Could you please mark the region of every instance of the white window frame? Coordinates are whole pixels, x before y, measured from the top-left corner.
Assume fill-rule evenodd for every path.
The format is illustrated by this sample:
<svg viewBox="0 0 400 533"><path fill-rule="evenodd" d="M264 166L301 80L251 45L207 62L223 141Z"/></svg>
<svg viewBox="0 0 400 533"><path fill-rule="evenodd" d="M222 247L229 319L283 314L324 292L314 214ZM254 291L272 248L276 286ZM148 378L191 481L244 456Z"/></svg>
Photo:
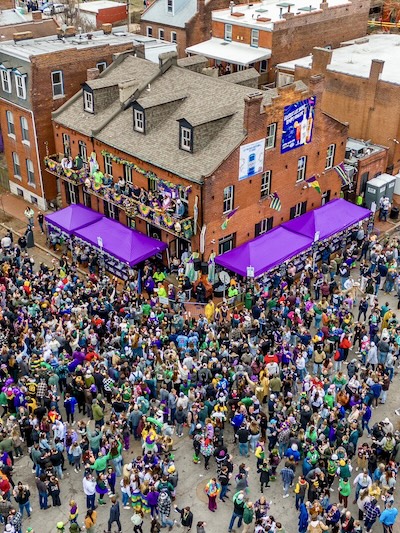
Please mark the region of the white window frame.
<svg viewBox="0 0 400 533"><path fill-rule="evenodd" d="M21 133L22 139L22 143L26 145L30 145L29 128L29 124L27 118L21 115L20 119Z"/></svg>
<svg viewBox="0 0 400 533"><path fill-rule="evenodd" d="M15 131L15 127L14 116L12 112L13 111L7 110L6 113L7 126L7 130L8 136L14 139L16 138Z"/></svg>
<svg viewBox="0 0 400 533"><path fill-rule="evenodd" d="M26 99L26 76L24 75L15 74L15 82L17 97L24 100Z"/></svg>
<svg viewBox="0 0 400 533"><path fill-rule="evenodd" d="M89 91L84 90L84 111L91 113L94 113L94 102L93 93L92 93Z"/></svg>
<svg viewBox="0 0 400 533"><path fill-rule="evenodd" d="M269 220L274 217L267 217L260 221L260 228L259 235L265 234L266 233L271 230L268 227Z"/></svg>
<svg viewBox="0 0 400 533"><path fill-rule="evenodd" d="M177 44L177 32L173 31L171 31L171 42Z"/></svg>
<svg viewBox="0 0 400 533"><path fill-rule="evenodd" d="M134 109L134 129L139 132L144 133L145 127L145 120L144 113L143 111L138 109Z"/></svg>
<svg viewBox="0 0 400 533"><path fill-rule="evenodd" d="M28 159L26 159L26 163L27 177L28 185L35 187L36 185L35 181L35 177L34 166L32 160Z"/></svg>
<svg viewBox="0 0 400 533"><path fill-rule="evenodd" d="M66 133L63 133L62 136L62 140L64 152L65 155L70 156L71 156L71 142L70 135Z"/></svg>
<svg viewBox="0 0 400 533"><path fill-rule="evenodd" d="M268 71L268 60L266 59L260 61L260 73L264 73Z"/></svg>
<svg viewBox="0 0 400 533"><path fill-rule="evenodd" d="M13 166L13 173L14 177L20 180L22 179L21 175L21 171L19 155L15 152L12 152Z"/></svg>
<svg viewBox="0 0 400 533"><path fill-rule="evenodd" d="M335 143L328 145L327 151L325 167L325 170L328 170L334 167L334 160L336 148L336 144Z"/></svg>
<svg viewBox="0 0 400 533"><path fill-rule="evenodd" d="M232 28L232 24L225 24L224 27L224 40L227 41L232 41L232 32L233 34Z"/></svg>
<svg viewBox="0 0 400 533"><path fill-rule="evenodd" d="M189 151L189 153L192 149L192 130L189 128L181 126L180 131L180 146L182 150Z"/></svg>
<svg viewBox="0 0 400 533"><path fill-rule="evenodd" d="M82 160L82 161L87 162L87 146L85 142L81 140L79 140L78 143L78 152Z"/></svg>
<svg viewBox="0 0 400 533"><path fill-rule="evenodd" d="M51 75L52 89L53 99L61 98L65 96L64 86L63 71L61 70L51 71ZM61 93L59 94L55 94L55 87L61 87ZM56 82L54 80L54 75L58 74L60 75L60 80Z"/></svg>
<svg viewBox="0 0 400 533"><path fill-rule="evenodd" d="M174 12L174 0L167 0L167 13L173 14Z"/></svg>
<svg viewBox="0 0 400 533"><path fill-rule="evenodd" d="M147 26L146 29L146 33L147 37L153 37L153 30L152 26Z"/></svg>
<svg viewBox="0 0 400 533"><path fill-rule="evenodd" d="M276 139L277 123L275 122L276 123L272 123L267 126L266 137L265 148L266 150L270 149L275 148L276 144Z"/></svg>
<svg viewBox="0 0 400 533"><path fill-rule="evenodd" d="M158 38L161 40L165 40L165 32L164 28L159 28L158 31Z"/></svg>
<svg viewBox="0 0 400 533"><path fill-rule="evenodd" d="M68 190L70 202L70 204L76 204L78 203L77 190L77 186L72 183L68 182L66 182L66 183Z"/></svg>
<svg viewBox="0 0 400 533"><path fill-rule="evenodd" d="M112 166L112 161L111 156L107 155L105 155L104 158L104 162L105 174L113 175L112 172L113 171Z"/></svg>
<svg viewBox="0 0 400 533"><path fill-rule="evenodd" d="M12 91L11 78L10 71L6 69L1 69L1 76L2 90L7 93L11 93Z"/></svg>
<svg viewBox="0 0 400 533"><path fill-rule="evenodd" d="M226 187L225 187L223 191L223 214L226 214L233 210L234 204L234 185L230 185Z"/></svg>
<svg viewBox="0 0 400 533"><path fill-rule="evenodd" d="M234 248L235 234L236 233L232 233L232 234L226 236L218 240L218 248L219 254L228 252ZM229 243L228 242L230 243L229 250L226 250L221 252L221 249L225 243Z"/></svg>
<svg viewBox="0 0 400 533"><path fill-rule="evenodd" d="M298 159L298 164L297 173L296 184L305 180L307 163L307 156L302 156Z"/></svg>
<svg viewBox="0 0 400 533"><path fill-rule="evenodd" d="M258 48L259 46L259 30L255 29L252 29L251 31L251 35L250 46L253 47Z"/></svg>
<svg viewBox="0 0 400 533"><path fill-rule="evenodd" d="M105 61L101 61L96 64L96 68L98 68L100 73L102 73L107 67L107 62Z"/></svg>
<svg viewBox="0 0 400 533"><path fill-rule="evenodd" d="M302 212L303 206L303 202L299 202L293 207L295 207L294 218L296 218L302 215L303 214Z"/></svg>
<svg viewBox="0 0 400 533"><path fill-rule="evenodd" d="M261 199L268 198L271 193L271 185L272 171L270 170L266 170L268 171L263 172L261 177L261 181L260 194Z"/></svg>
<svg viewBox="0 0 400 533"><path fill-rule="evenodd" d="M131 184L133 183L132 174L132 167L129 166L125 164L123 166L123 170L124 178L125 182Z"/></svg>

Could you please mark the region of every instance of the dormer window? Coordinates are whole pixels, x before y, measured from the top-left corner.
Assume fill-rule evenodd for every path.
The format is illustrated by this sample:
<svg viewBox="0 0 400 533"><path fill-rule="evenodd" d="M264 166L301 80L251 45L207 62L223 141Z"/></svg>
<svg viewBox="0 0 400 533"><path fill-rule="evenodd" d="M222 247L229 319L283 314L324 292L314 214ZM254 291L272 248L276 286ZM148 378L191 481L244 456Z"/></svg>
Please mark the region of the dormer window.
<svg viewBox="0 0 400 533"><path fill-rule="evenodd" d="M94 108L93 93L86 90L85 90L83 94L84 98L84 109L85 111L90 113L94 113Z"/></svg>
<svg viewBox="0 0 400 533"><path fill-rule="evenodd" d="M143 111L138 109L134 109L134 130L139 132L144 133L144 113Z"/></svg>
<svg viewBox="0 0 400 533"><path fill-rule="evenodd" d="M171 14L173 14L174 9L173 0L167 0L167 12Z"/></svg>
<svg viewBox="0 0 400 533"><path fill-rule="evenodd" d="M16 90L18 98L22 99L26 99L26 76L24 75L15 75L15 78Z"/></svg>
<svg viewBox="0 0 400 533"><path fill-rule="evenodd" d="M180 127L180 148L183 150L190 152L193 150L192 131L192 129L187 127L181 126Z"/></svg>

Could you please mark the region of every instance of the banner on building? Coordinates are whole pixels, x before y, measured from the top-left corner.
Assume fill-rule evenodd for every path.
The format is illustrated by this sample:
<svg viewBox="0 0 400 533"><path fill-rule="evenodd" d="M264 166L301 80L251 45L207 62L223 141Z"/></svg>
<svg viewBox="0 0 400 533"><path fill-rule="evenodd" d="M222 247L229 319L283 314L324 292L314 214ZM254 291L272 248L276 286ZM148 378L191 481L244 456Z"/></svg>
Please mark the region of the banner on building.
<svg viewBox="0 0 400 533"><path fill-rule="evenodd" d="M246 179L257 174L262 173L264 164L265 138L245 145L240 146L239 174L239 181Z"/></svg>
<svg viewBox="0 0 400 533"><path fill-rule="evenodd" d="M315 95L305 100L289 105L284 108L283 127L281 145L281 154L307 144L311 142L314 122L315 100Z"/></svg>

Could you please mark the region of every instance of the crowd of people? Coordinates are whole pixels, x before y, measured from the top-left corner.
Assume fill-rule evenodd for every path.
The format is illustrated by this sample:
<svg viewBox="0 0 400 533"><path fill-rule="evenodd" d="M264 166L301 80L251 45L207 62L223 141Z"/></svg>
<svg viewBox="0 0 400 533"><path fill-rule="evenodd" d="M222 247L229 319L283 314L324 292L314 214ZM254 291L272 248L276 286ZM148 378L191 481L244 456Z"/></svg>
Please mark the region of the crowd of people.
<svg viewBox="0 0 400 533"><path fill-rule="evenodd" d="M318 267L309 257L300 276L293 267L246 285L238 279L232 283L246 289L245 305L215 305L211 299L197 319L191 316L177 299L170 306L160 304L154 286L169 288L167 274L149 262L142 266L143 294L138 293L137 272L133 270L122 288L94 266L86 277L78 275L77 265L64 255L49 266L36 264L28 254L19 255L11 233L0 253L0 407L0 519L6 532L34 531L22 525L32 515L31 493L37 489L41 513L53 506L70 515L53 526L55 531L96 533L100 516L108 512L108 533L115 526L122 532L121 513L128 513L134 533L155 532L180 524L187 532L196 527L198 533L212 532L205 507L200 517L190 507L179 505L179 462L173 454L177 438L191 439L193 465L206 476L204 489L209 511L216 514L229 499L234 506L227 529L242 528L243 533L292 533L283 511L271 513L271 504L290 497L298 514L298 533L368 533L380 523L385 533L391 533L398 514L394 501L400 452L400 439L395 420L378 414L391 391L400 344L400 323L389 303L380 304L378 296L397 291L398 243L395 239L379 242L356 231L348 246L332 253L328 246ZM86 498L86 509L81 509L64 491L64 476L73 476ZM13 479L13 464L28 453L32 467L32 478ZM255 475L259 481L256 492L251 486Z"/></svg>

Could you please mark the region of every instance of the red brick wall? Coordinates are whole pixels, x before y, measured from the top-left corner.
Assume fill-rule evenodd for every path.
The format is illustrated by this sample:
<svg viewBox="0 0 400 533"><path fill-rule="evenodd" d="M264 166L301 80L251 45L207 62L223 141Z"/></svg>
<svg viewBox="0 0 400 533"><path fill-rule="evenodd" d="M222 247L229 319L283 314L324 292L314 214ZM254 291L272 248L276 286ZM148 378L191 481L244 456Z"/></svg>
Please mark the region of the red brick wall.
<svg viewBox="0 0 400 533"><path fill-rule="evenodd" d="M147 35L147 28L150 27L152 28L152 36L155 38L159 38L159 28L164 29L164 39L167 41L172 41L171 32L175 32L177 35L177 46L178 58L186 57L186 53L187 43L186 33L185 29L156 23L144 21L140 23L140 30L142 35Z"/></svg>
<svg viewBox="0 0 400 533"><path fill-rule="evenodd" d="M127 9L125 4L116 7L99 10L96 19L97 24L97 28L100 28L103 23L111 23L111 24L119 22L126 21L127 19Z"/></svg>

